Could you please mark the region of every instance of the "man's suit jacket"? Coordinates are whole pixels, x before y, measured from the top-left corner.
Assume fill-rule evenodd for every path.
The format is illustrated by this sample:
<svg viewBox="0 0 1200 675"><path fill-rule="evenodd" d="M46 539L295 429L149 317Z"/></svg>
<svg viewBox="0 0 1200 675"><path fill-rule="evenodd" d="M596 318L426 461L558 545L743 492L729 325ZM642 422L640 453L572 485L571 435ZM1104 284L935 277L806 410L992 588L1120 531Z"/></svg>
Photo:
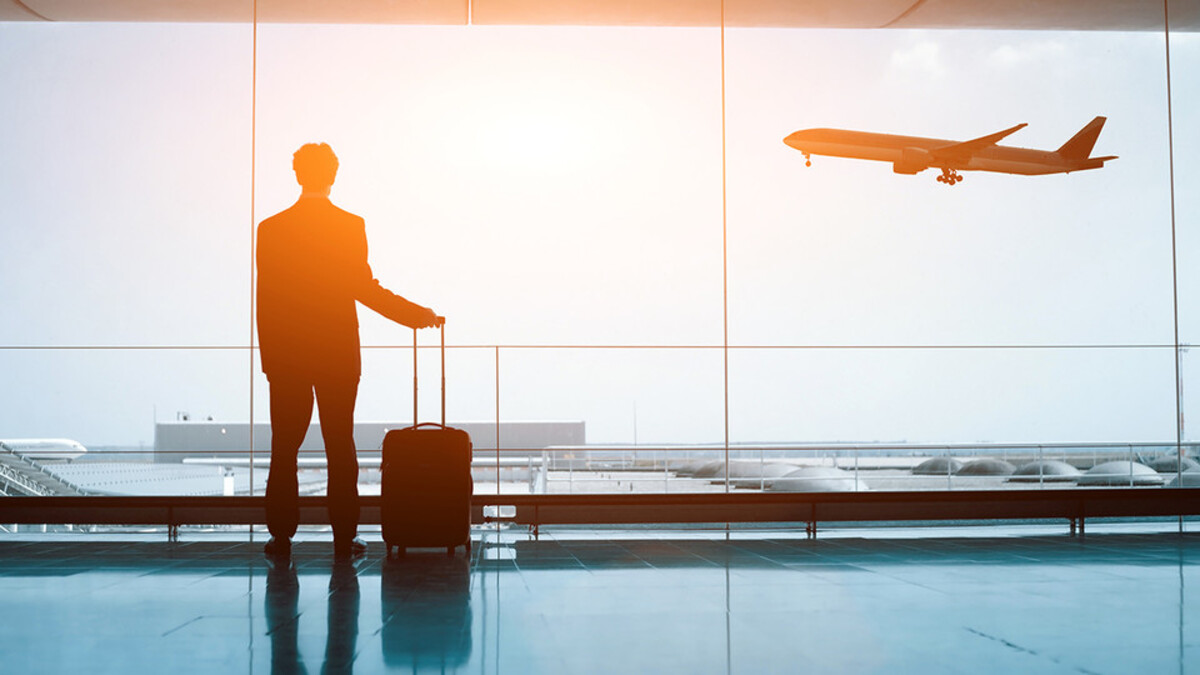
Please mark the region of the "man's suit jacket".
<svg viewBox="0 0 1200 675"><path fill-rule="evenodd" d="M367 244L363 219L335 206L326 198L303 197L290 208L263 221L258 228L257 261L257 322L263 369L269 378L276 376L302 377L314 381L356 378L362 373L356 301L399 323L411 326L422 323L428 310L386 290L374 278L367 260Z"/></svg>

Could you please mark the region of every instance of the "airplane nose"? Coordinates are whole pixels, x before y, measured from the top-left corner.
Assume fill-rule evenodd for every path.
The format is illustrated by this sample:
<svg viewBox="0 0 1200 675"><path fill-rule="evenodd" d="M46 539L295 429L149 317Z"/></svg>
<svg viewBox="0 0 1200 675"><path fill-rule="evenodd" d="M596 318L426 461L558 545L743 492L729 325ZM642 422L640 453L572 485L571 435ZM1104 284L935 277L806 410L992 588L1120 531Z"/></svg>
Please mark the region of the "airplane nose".
<svg viewBox="0 0 1200 675"><path fill-rule="evenodd" d="M802 139L802 131L798 131L790 134L783 139L783 142L787 145L800 150L799 145Z"/></svg>

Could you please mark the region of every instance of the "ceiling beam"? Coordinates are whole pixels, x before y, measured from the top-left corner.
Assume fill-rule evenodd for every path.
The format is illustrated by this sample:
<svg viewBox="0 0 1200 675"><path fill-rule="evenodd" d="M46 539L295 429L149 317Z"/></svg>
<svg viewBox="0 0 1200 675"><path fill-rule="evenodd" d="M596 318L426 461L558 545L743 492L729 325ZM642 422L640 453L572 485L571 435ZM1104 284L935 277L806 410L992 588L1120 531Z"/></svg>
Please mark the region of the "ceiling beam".
<svg viewBox="0 0 1200 675"><path fill-rule="evenodd" d="M1163 4L1151 0L844 0L724 0L725 24L732 27L1050 30L1157 31L1163 29ZM463 25L542 25L706 27L721 25L722 0L257 0L257 17L260 23ZM0 22L29 21L99 22L251 22L254 17L254 0L0 0ZM1200 31L1200 0L1169 0L1173 30Z"/></svg>

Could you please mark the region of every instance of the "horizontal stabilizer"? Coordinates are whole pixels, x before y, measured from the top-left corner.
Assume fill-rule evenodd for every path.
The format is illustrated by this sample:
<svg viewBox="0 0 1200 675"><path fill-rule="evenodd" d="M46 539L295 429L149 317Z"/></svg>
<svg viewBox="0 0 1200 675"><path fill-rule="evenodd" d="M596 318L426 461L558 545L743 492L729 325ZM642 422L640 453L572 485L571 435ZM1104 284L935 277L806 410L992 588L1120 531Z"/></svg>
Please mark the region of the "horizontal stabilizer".
<svg viewBox="0 0 1200 675"><path fill-rule="evenodd" d="M964 161L981 150L994 145L1004 138L1025 127L1028 123L1022 123L1008 129L978 138L933 149L932 154L939 159L960 160Z"/></svg>
<svg viewBox="0 0 1200 675"><path fill-rule="evenodd" d="M1088 158L1106 121L1106 116L1097 116L1058 149L1057 153L1067 160L1083 160Z"/></svg>

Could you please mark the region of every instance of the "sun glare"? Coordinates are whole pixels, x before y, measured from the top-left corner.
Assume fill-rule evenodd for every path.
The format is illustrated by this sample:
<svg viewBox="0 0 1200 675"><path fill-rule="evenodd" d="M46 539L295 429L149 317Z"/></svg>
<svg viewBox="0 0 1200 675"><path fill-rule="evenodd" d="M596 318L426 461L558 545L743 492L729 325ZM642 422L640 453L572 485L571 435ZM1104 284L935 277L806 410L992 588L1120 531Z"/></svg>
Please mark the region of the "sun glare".
<svg viewBox="0 0 1200 675"><path fill-rule="evenodd" d="M509 115L506 119L498 119L483 147L490 147L492 155L502 157L510 164L529 166L561 165L572 162L572 156L587 146L584 130L578 122L566 117L545 112L531 114L526 110Z"/></svg>

